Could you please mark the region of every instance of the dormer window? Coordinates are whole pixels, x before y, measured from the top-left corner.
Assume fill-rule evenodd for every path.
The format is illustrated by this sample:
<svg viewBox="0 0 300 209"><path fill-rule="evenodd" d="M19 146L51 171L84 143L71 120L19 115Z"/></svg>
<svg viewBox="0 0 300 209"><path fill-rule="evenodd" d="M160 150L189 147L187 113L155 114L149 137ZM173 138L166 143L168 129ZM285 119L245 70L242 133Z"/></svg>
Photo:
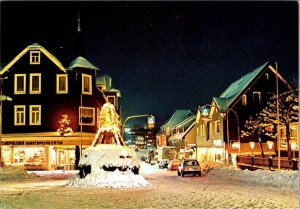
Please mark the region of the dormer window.
<svg viewBox="0 0 300 209"><path fill-rule="evenodd" d="M40 64L40 51L30 51L30 64Z"/></svg>
<svg viewBox="0 0 300 209"><path fill-rule="evenodd" d="M92 95L92 77L91 75L83 74L82 75L82 94L85 94Z"/></svg>

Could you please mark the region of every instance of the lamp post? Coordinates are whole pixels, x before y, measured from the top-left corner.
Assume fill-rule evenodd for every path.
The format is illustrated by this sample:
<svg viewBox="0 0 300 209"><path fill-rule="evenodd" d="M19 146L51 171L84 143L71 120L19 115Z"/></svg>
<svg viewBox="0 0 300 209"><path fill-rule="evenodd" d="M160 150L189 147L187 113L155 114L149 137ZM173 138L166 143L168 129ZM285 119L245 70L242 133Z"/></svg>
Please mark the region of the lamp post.
<svg viewBox="0 0 300 209"><path fill-rule="evenodd" d="M295 152L297 145L298 144L294 141L293 141L289 144L291 144L291 149L293 152L293 157L295 160Z"/></svg>
<svg viewBox="0 0 300 209"><path fill-rule="evenodd" d="M255 144L254 142L249 142L250 148L252 152L252 157L253 155L253 151Z"/></svg>
<svg viewBox="0 0 300 209"><path fill-rule="evenodd" d="M273 146L273 142L271 141L267 141L267 143L270 153L269 155L271 156L271 151Z"/></svg>
<svg viewBox="0 0 300 209"><path fill-rule="evenodd" d="M253 151L255 144L254 142L249 142L250 148L252 152L251 159L251 166L253 169L254 161Z"/></svg>

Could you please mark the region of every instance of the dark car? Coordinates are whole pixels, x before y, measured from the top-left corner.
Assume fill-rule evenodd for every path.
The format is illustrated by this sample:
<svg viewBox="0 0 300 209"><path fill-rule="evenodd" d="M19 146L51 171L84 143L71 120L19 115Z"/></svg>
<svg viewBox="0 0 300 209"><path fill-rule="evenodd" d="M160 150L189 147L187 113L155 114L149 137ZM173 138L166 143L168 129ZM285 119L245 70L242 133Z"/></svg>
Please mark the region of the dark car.
<svg viewBox="0 0 300 209"><path fill-rule="evenodd" d="M182 160L178 168L178 170L177 172L179 177L181 175L183 177L187 174L191 174L201 176L201 168L197 160L193 160L190 159L186 160Z"/></svg>

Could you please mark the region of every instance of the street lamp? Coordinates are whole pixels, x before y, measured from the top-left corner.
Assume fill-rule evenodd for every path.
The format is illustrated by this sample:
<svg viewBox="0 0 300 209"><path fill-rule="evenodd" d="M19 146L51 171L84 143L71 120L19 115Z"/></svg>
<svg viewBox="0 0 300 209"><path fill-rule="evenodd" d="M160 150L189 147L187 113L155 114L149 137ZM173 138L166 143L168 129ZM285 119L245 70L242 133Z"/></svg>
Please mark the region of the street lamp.
<svg viewBox="0 0 300 209"><path fill-rule="evenodd" d="M295 152L297 145L298 144L294 141L293 141L289 144L291 144L291 149L293 152L293 158L295 158Z"/></svg>
<svg viewBox="0 0 300 209"><path fill-rule="evenodd" d="M252 157L253 155L253 151L255 144L254 142L249 142L250 148L252 152Z"/></svg>
<svg viewBox="0 0 300 209"><path fill-rule="evenodd" d="M273 146L273 142L271 141L267 141L267 143L270 153L270 157L271 155L271 151Z"/></svg>

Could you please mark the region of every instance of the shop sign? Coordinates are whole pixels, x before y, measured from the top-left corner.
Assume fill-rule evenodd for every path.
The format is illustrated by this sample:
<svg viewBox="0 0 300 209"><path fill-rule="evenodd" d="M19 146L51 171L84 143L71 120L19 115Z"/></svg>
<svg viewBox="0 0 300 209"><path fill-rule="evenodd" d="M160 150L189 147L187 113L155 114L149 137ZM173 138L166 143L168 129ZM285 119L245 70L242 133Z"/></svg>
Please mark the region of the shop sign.
<svg viewBox="0 0 300 209"><path fill-rule="evenodd" d="M148 119L148 128L154 128L155 124L155 117L153 116L149 116Z"/></svg>
<svg viewBox="0 0 300 209"><path fill-rule="evenodd" d="M1 145L63 145L63 141L5 141L1 143L3 144Z"/></svg>

